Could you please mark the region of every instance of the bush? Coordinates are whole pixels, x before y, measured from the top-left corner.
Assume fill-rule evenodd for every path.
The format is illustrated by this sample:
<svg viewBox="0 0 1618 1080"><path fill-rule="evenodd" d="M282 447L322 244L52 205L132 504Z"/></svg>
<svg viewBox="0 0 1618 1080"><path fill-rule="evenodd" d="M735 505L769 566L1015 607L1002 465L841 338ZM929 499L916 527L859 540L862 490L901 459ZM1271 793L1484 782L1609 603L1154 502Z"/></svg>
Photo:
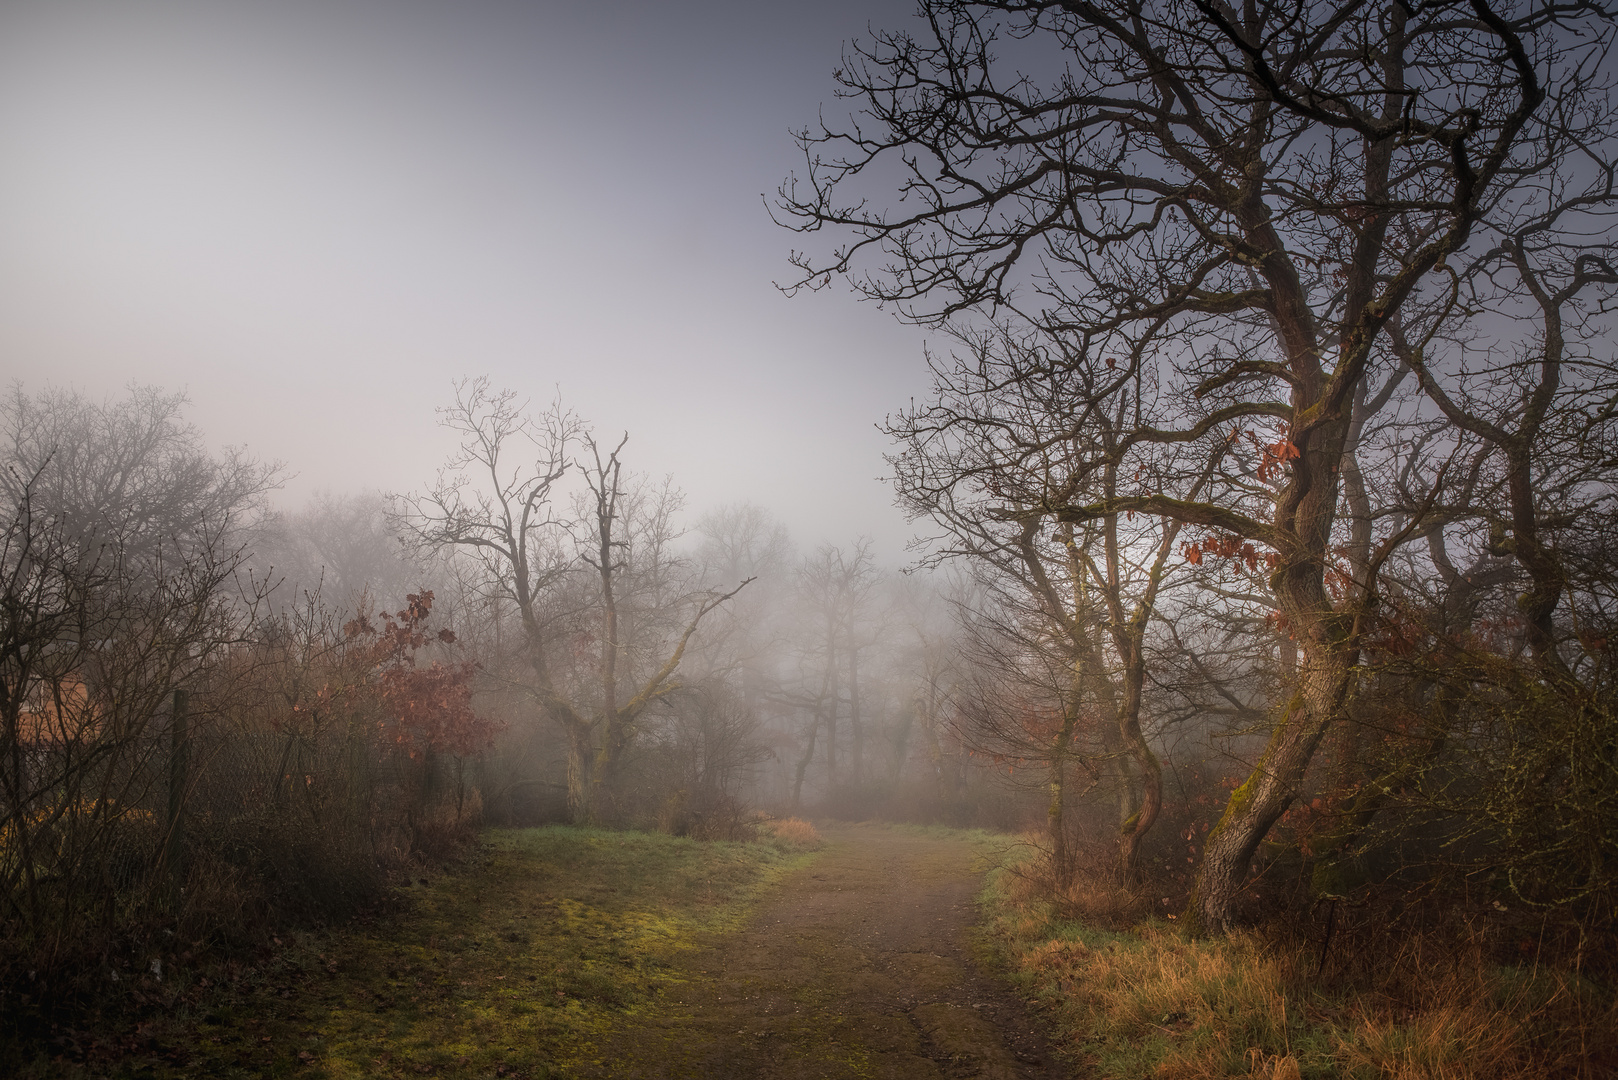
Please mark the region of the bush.
<svg viewBox="0 0 1618 1080"><path fill-rule="evenodd" d="M779 848L786 851L810 851L819 849L825 842L814 825L796 817L771 821L766 826L770 834L772 842Z"/></svg>

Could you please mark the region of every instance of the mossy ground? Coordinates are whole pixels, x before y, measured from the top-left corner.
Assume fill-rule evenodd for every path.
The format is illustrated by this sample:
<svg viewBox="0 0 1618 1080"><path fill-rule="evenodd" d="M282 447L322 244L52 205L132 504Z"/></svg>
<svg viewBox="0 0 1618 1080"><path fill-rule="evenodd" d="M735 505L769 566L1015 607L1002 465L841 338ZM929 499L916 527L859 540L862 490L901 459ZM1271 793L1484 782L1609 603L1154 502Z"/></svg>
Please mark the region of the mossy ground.
<svg viewBox="0 0 1618 1080"><path fill-rule="evenodd" d="M764 888L815 857L760 843L701 843L661 835L558 828L492 832L462 870L417 881L407 888L404 913L336 931L292 936L271 943L255 964L236 966L232 978L169 970L146 994L171 1006L167 1014L29 1067L39 1076L222 1077L296 1076L310 1080L428 1075L546 1077L570 1074L610 1032L657 1004L664 992L688 979L677 961L707 936L735 928Z"/></svg>
<svg viewBox="0 0 1618 1080"><path fill-rule="evenodd" d="M1007 838L956 830L863 824L825 827L826 850L813 865L797 872L761 903L739 932L715 938L684 962L701 968L705 977L615 1031L582 1076L618 1080L703 1080L712 1076L830 1080L943 1080L947 1077L1053 1080L1067 1075L1051 1060L1021 1001L975 960L973 926L983 871L1002 856Z"/></svg>

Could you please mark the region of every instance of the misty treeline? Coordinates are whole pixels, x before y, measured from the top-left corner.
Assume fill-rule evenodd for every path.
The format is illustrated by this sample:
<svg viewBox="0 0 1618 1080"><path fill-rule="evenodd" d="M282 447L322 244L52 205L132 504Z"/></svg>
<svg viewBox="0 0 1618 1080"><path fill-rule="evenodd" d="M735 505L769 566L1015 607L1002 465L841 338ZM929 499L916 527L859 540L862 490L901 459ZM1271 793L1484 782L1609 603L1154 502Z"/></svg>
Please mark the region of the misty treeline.
<svg viewBox="0 0 1618 1080"><path fill-rule="evenodd" d="M451 857L481 824L561 821L659 829L700 838L750 838L761 812L895 813L918 819L1015 823L1016 805L957 734L958 632L948 604L924 582L880 570L865 539L802 553L765 510L739 503L687 522L675 483L637 470L625 435L608 441L559 404L541 409L480 379L455 384L439 417L460 448L414 492L319 496L296 512L272 508L281 470L235 451L211 452L186 418L184 396L143 388L101 399L70 391L14 389L3 402L5 531L0 567L0 921L5 927L5 993L24 1006L99 986L214 944L241 944L288 922L342 918L376 901L386 883Z"/></svg>
<svg viewBox="0 0 1618 1080"><path fill-rule="evenodd" d="M559 403L538 409L517 393L478 379L460 382L440 417L460 445L433 482L410 494L318 503L261 545L257 561L273 560L301 596L317 581L325 603L361 607L414 581L433 581L434 611L457 634L455 648L477 662L478 709L502 728L495 751L476 766L482 812L495 821L551 820L654 827L705 837L741 836L757 807L791 812L828 803L877 806L914 774L916 813L973 814L964 771L963 749L950 728L951 611L927 585L878 569L866 539L800 553L783 526L752 503L721 507L689 521L673 478L637 471L628 435L605 439Z"/></svg>
<svg viewBox="0 0 1618 1080"><path fill-rule="evenodd" d="M1611 927L1618 895L1618 735L1613 682L1617 380L1609 316L1617 288L1613 15L1600 5L1524 2L1206 3L921 0L914 21L850 44L835 79L851 118L803 129L804 172L782 185L774 212L815 246L794 256L800 289L834 281L936 332L930 398L889 419L899 496L938 533L938 557L971 567L983 593L971 620L984 685L962 702L1007 758L1040 768L1049 785L1056 877L1072 872L1062 822L1073 793L1095 789L1116 798L1114 866L1128 878L1141 873L1140 846L1181 794L1165 763L1194 731L1217 735L1202 766L1220 808L1200 821L1176 812L1182 866L1194 870L1183 921L1216 932L1241 923L1265 893L1300 904L1394 896L1378 919L1434 892L1447 907L1518 911L1523 926Z"/></svg>

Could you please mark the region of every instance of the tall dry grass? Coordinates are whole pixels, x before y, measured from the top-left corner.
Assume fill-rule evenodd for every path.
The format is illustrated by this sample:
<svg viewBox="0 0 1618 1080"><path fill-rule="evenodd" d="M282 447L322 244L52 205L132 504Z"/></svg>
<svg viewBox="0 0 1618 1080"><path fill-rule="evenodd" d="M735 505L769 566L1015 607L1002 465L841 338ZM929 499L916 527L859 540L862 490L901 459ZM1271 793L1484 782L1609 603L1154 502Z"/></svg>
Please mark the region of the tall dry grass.
<svg viewBox="0 0 1618 1080"><path fill-rule="evenodd" d="M777 819L766 822L763 827L776 846L789 851L811 851L819 848L824 844L821 835L812 823L793 817L784 819Z"/></svg>
<svg viewBox="0 0 1618 1080"><path fill-rule="evenodd" d="M1618 1077L1618 1009L1612 992L1564 968L1498 966L1474 940L1424 938L1391 943L1351 978L1320 979L1316 947L1285 933L1244 933L1217 940L1191 941L1170 922L1152 917L1123 930L1103 928L1149 907L1141 897L1091 877L1057 891L1034 863L997 871L984 898L993 928L1019 981L1050 1015L1067 1050L1088 1062L1099 1076L1178 1080L1238 1076L1285 1080L1345 1077L1397 1080L1514 1080Z"/></svg>

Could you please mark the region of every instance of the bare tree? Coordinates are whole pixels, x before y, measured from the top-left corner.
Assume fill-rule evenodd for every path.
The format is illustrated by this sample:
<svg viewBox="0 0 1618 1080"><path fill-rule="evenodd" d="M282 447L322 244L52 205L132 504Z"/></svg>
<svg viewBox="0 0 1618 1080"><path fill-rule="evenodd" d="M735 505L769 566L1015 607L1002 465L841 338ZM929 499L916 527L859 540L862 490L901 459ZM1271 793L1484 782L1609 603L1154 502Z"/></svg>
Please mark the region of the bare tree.
<svg viewBox="0 0 1618 1080"><path fill-rule="evenodd" d="M457 382L455 402L441 411L442 424L461 435L461 445L428 493L403 498L404 521L422 544L463 549L480 561L487 587L516 610L523 630L523 652L530 673L525 689L563 733L568 745L567 802L570 818L582 822L598 811L597 789L614 780L625 749L636 733L636 721L651 704L679 687L674 675L701 620L740 590L662 594L659 603L689 611L671 637L652 646L659 653L628 687L622 685L621 574L636 554L623 529L627 499L618 446L604 457L577 417L557 405L533 418L514 392L493 390L486 378ZM577 466L587 487L581 518L557 515L558 484L575 464L571 450L580 443L592 456ZM574 681L564 669L576 659L564 644L595 644L594 678ZM572 580L581 565L588 567L595 587L581 590ZM654 575L666 534L649 535Z"/></svg>
<svg viewBox="0 0 1618 1080"><path fill-rule="evenodd" d="M814 696L814 713L818 727L824 728L827 792L829 798L839 789L841 756L839 726L842 715L845 687L851 742L852 783L857 785L862 778L865 730L861 707L858 654L868 643L859 633L859 621L878 581L868 538L859 538L850 551L827 543L803 561L798 572L798 590L802 603L814 620L815 635L804 654L818 657L820 690Z"/></svg>
<svg viewBox="0 0 1618 1080"><path fill-rule="evenodd" d="M845 58L837 80L864 113L852 127L803 132L807 186L785 185L777 207L803 232L834 228L853 238L824 257L797 256L805 287L845 273L857 289L921 322L987 314L1014 321L1062 346L1054 359L1089 382L1067 408L1075 430L1116 411L1127 393L1130 432L1090 466L1114 463L1129 486L1114 496L1037 508L1077 525L1128 512L1163 515L1220 542L1256 544L1270 571L1269 587L1299 650L1294 691L1274 718L1266 750L1209 838L1187 917L1197 929L1226 929L1257 845L1297 795L1315 750L1350 698L1384 563L1421 528L1446 477L1438 468L1414 473L1411 504L1380 520L1364 575L1340 596L1329 585L1354 405L1369 374L1390 371L1389 323L1433 298L1433 274L1467 253L1481 222L1539 197L1557 167L1553 148L1575 142L1605 162L1613 119L1598 61L1612 38L1606 11L1591 5L1384 2L1343 5L1103 2L923 0L919 32L883 32ZM1259 468L1194 494L1188 476L1160 468L1162 449L1251 438ZM868 179L884 187L890 162L904 174L905 211L891 214L872 204ZM1605 171L1595 168L1584 194L1605 201Z"/></svg>
<svg viewBox="0 0 1618 1080"><path fill-rule="evenodd" d="M680 499L667 482L648 499L626 491L620 454L628 438L627 433L605 458L591 435L583 438L591 459L583 464L590 518L590 542L582 557L597 576L600 612L599 711L583 723L602 730L591 782L608 800L614 798L625 753L640 730L641 717L652 704L681 688L673 678L702 619L743 590L752 579L747 577L728 591L707 590L694 597L668 595L669 544L674 538L670 519ZM638 569L641 587L650 597L649 612L661 615L676 607L693 609L683 628L670 627L671 647L661 634L653 638L663 647L662 660L653 660L620 690L620 660L629 645L620 611L624 571Z"/></svg>
<svg viewBox="0 0 1618 1080"><path fill-rule="evenodd" d="M1105 742L1120 796L1119 867L1125 880L1134 877L1139 849L1162 807L1162 768L1141 725L1148 664L1148 631L1165 585L1182 563L1171 559L1184 526L1175 520L1114 511L1089 521L1052 526L1045 506L1116 498L1123 489L1112 449L1129 435L1127 395L1113 413L1096 413L1085 427L1074 431L1066 407L1085 388L1075 387L1073 370L1026 355L1031 346L1003 332L959 335L968 354L935 364L933 401L887 422L903 449L890 459L903 505L939 529L930 560L965 559L1003 590L1002 606L1044 632L1029 635L1029 647L1054 650L1075 681L1062 693L1066 721L1053 733L1050 825L1057 876L1064 879L1071 867L1066 851L1062 780L1082 709L1102 708L1117 732ZM1160 458L1160 471L1195 472L1189 488L1195 494L1208 484L1229 449L1215 441L1208 460L1200 462L1185 452Z"/></svg>
<svg viewBox="0 0 1618 1080"><path fill-rule="evenodd" d="M0 810L0 920L11 924L13 945L39 947L47 960L72 943L90 912L113 894L114 853L139 867L131 876L143 887L163 855L134 841L143 804L162 781L163 748L157 738L169 725L174 691L196 681L242 634L262 593L236 588L265 491L276 483L277 470L236 453L212 456L181 415L184 397L141 388L102 404L61 390L28 395L18 388L0 408L4 442L0 446ZM170 792L171 826L188 793L181 785Z"/></svg>
<svg viewBox="0 0 1618 1080"><path fill-rule="evenodd" d="M564 578L569 568L567 523L556 516L552 494L569 467L569 453L582 428L577 416L557 405L535 418L513 391L493 389L485 377L457 382L454 403L440 410L440 422L462 440L429 492L400 498L405 526L428 548L449 547L466 551L482 566L484 586L515 609L522 628L523 654L531 678L524 686L568 740L568 809L577 820L585 815L593 735L558 688L551 664L560 613L548 605L548 592Z"/></svg>
<svg viewBox="0 0 1618 1080"><path fill-rule="evenodd" d="M289 612L304 604L306 596L318 593L328 603L348 611L357 610L362 597L385 607L397 607L410 590L440 575L405 546L382 493L374 491L347 495L319 492L298 511L275 514L255 540L253 566L259 577L277 583L271 600L278 611Z"/></svg>

